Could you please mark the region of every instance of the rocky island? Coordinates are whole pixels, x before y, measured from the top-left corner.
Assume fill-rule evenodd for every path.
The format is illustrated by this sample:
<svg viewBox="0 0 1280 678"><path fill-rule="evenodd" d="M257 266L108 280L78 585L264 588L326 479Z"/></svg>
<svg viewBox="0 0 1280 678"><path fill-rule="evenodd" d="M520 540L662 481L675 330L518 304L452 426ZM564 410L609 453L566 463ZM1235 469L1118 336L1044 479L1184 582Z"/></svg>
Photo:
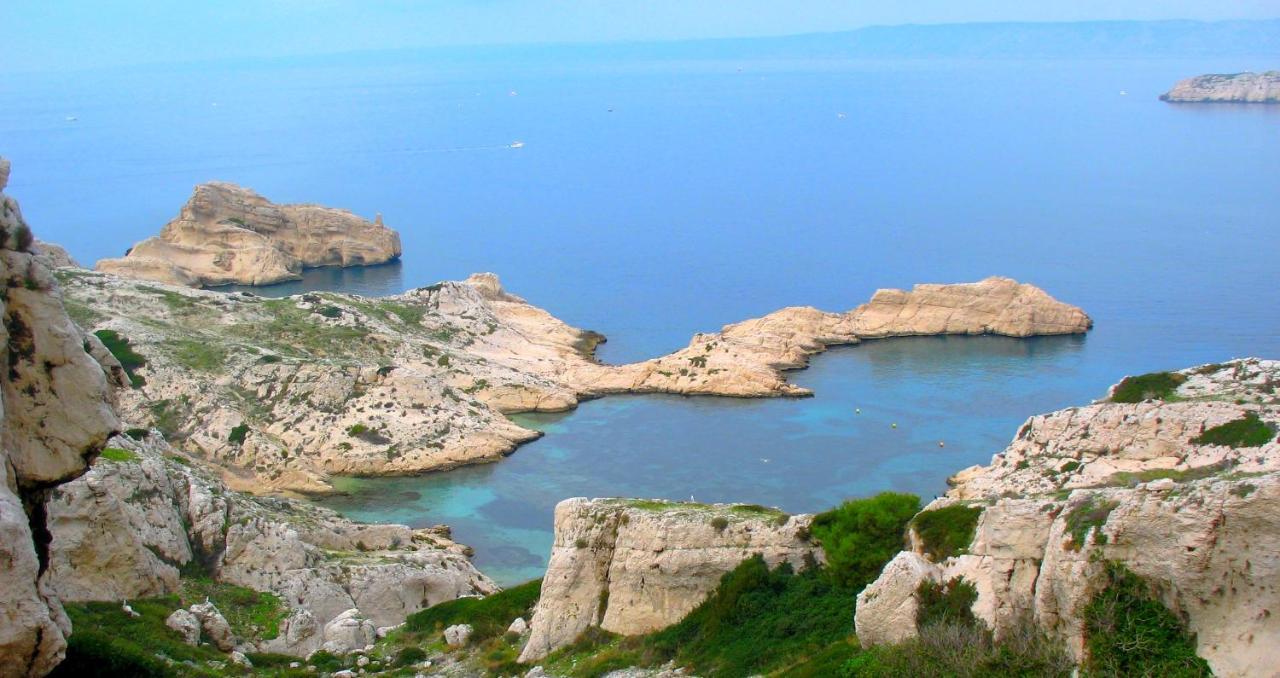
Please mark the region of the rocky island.
<svg viewBox="0 0 1280 678"><path fill-rule="evenodd" d="M1269 71L1261 73L1214 74L1202 75L1181 81L1159 98L1163 101L1174 103L1256 103L1273 104L1280 103L1280 71Z"/></svg>
<svg viewBox="0 0 1280 678"><path fill-rule="evenodd" d="M227 183L213 182L199 185L177 217L165 225L159 234L134 245L123 258L99 260L97 270L127 277L193 287L234 284L265 285L299 278L303 267L373 265L395 260L402 254L399 234L383 225L380 216L372 223L346 211L309 204L276 205L249 189Z"/></svg>

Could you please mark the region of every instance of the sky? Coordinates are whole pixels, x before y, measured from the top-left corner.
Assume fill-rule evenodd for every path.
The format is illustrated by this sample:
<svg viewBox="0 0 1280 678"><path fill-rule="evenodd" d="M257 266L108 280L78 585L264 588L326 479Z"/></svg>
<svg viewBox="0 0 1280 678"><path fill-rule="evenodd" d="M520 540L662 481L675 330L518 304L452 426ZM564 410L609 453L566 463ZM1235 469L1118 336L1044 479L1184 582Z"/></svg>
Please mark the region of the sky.
<svg viewBox="0 0 1280 678"><path fill-rule="evenodd" d="M1280 18L1280 0L910 0L474 0L111 0L1 0L0 21L4 36L0 72L56 71L150 63L167 63L225 58L298 56L373 49L487 44L636 41L758 36L848 30L869 25L990 21L1060 21L1188 18L1206 20Z"/></svg>

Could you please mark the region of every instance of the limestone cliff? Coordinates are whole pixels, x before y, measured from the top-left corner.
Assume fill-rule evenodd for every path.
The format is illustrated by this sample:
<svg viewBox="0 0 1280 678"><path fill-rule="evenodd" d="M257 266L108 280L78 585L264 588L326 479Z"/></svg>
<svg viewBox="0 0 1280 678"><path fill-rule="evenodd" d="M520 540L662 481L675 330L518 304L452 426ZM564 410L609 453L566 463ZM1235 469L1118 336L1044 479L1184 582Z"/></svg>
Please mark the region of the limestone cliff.
<svg viewBox="0 0 1280 678"><path fill-rule="evenodd" d="M97 269L125 276L187 286L213 286L229 284L263 285L298 278L303 267L363 265L385 263L401 256L400 236L377 220L371 223L347 211L307 204L276 205L251 190L230 183L214 182L197 186L178 216L163 227L159 235L136 244L123 258L98 261Z"/></svg>
<svg viewBox="0 0 1280 678"><path fill-rule="evenodd" d="M1280 602L1280 511L1280 445L1274 434L1280 418L1280 361L1248 359L1184 370L1173 379L1181 383L1169 398L1129 404L1106 401L1030 418L1007 449L994 457L990 466L968 468L951 479L952 489L925 511L960 502L983 509L966 552L933 562L918 537L913 550L900 553L857 599L856 633L863 644L897 641L915 634L916 587L922 579L942 581L961 576L978 590L974 613L1000 634L1028 616L1080 656L1084 643L1083 609L1102 582L1106 561L1116 561L1162 586L1166 605L1185 618L1198 639L1198 651L1219 676L1271 675L1275 668L1275 648L1280 645L1280 623L1273 614ZM1225 423L1250 421L1254 416L1268 427L1249 445L1216 444L1200 437Z"/></svg>
<svg viewBox="0 0 1280 678"><path fill-rule="evenodd" d="M0 158L0 311L3 315L3 367L0 371L0 604L0 676L43 676L62 658L70 625L60 604L47 588L48 540L44 504L46 495L55 487L82 474L119 424L110 405L108 384L103 368L89 352L97 341L86 337L65 313L55 279L30 250L34 240L15 200L3 193L11 170L8 161Z"/></svg>
<svg viewBox="0 0 1280 678"><path fill-rule="evenodd" d="M230 490L152 432L137 441L123 436L112 439L109 458L100 458L84 476L55 490L47 505L50 532L49 585L62 601L123 600L169 594L178 590L179 571L197 571L222 582L277 594L291 610L277 638L252 649L304 655L322 646L324 626L352 608L378 628L397 625L411 612L460 596L489 594L498 588L471 564L466 547L451 542L446 529L414 530L401 525L354 523L308 503L284 499L250 497Z"/></svg>
<svg viewBox="0 0 1280 678"><path fill-rule="evenodd" d="M1261 73L1213 74L1199 76L1180 81L1171 90L1160 97L1162 101L1177 103L1280 103L1280 71L1269 71Z"/></svg>
<svg viewBox="0 0 1280 678"><path fill-rule="evenodd" d="M1033 286L999 278L963 285L922 285L911 291L881 290L871 302L844 314L796 307L694 337L689 347L666 357L629 365L601 365L591 355L602 336L572 327L505 290L493 274L477 274L463 282L445 282L381 299L320 292L279 299L184 289L66 268L59 270L73 315L87 328L117 332L147 362L134 368L139 387L122 391L121 403L130 420L157 425L179 446L227 469L226 480L235 489L326 492L330 474L413 473L499 459L538 434L515 425L503 415L514 412L566 410L585 398L624 392L707 394L757 397L805 395L808 391L787 382L781 370L803 367L808 356L833 344L858 342L861 338L944 333L1027 335L1084 332L1091 323L1081 310L1057 301Z"/></svg>
<svg viewBox="0 0 1280 678"><path fill-rule="evenodd" d="M798 570L823 559L821 549L807 539L812 516L789 516L773 510L743 505L711 505L637 500L576 498L565 500L556 507L554 543L540 598L532 619L530 637L523 650L520 661L534 661L571 642L590 627L632 636L664 628L682 619L713 591L722 576L753 555L760 554L771 567L787 561Z"/></svg>

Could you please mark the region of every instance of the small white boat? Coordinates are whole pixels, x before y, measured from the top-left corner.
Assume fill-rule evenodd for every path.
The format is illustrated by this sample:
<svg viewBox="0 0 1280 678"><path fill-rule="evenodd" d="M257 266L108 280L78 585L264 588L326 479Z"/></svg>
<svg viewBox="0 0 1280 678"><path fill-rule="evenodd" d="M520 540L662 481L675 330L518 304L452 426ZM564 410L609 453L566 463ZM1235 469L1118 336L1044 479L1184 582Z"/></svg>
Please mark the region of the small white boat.
<svg viewBox="0 0 1280 678"><path fill-rule="evenodd" d="M509 145L509 148L515 149L524 148L524 142L520 141L515 141Z"/></svg>
<svg viewBox="0 0 1280 678"><path fill-rule="evenodd" d="M74 122L78 120L79 119L75 116L66 116L64 121L70 122Z"/></svg>

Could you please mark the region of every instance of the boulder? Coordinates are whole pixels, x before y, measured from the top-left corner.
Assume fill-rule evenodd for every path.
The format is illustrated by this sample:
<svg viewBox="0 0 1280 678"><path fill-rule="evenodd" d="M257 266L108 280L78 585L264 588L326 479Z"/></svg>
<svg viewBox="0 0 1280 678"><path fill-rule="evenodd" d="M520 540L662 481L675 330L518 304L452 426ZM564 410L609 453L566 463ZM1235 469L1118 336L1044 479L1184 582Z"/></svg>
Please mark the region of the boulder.
<svg viewBox="0 0 1280 678"><path fill-rule="evenodd" d="M165 621L167 627L179 633L187 644L195 646L199 644L201 632L201 621L188 610L179 608L172 613Z"/></svg>
<svg viewBox="0 0 1280 678"><path fill-rule="evenodd" d="M199 622L203 637L223 652L229 652L236 648L235 638L230 626L226 619L212 602L208 601L190 606L189 611Z"/></svg>
<svg viewBox="0 0 1280 678"><path fill-rule="evenodd" d="M372 622L361 614L359 610L354 607L343 612L325 624L323 631L323 648L335 654L347 654L353 651L362 649L371 644L376 640L375 628Z"/></svg>
<svg viewBox="0 0 1280 678"><path fill-rule="evenodd" d="M467 624L460 624L447 627L444 631L444 638L448 647L461 647L466 645L469 641L473 632L472 626Z"/></svg>

